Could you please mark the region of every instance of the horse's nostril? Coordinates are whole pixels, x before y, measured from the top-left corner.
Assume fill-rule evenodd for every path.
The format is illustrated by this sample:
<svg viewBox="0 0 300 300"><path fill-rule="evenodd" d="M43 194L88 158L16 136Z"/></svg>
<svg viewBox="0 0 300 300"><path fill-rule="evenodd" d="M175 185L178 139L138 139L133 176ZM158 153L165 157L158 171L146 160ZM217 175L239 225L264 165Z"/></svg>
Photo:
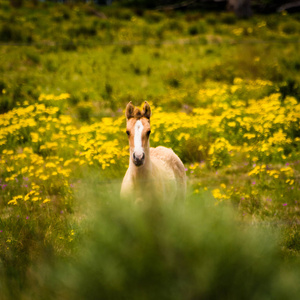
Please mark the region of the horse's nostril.
<svg viewBox="0 0 300 300"><path fill-rule="evenodd" d="M145 159L145 153L140 154L136 155L134 151L133 155L133 159L137 161L140 161Z"/></svg>
<svg viewBox="0 0 300 300"><path fill-rule="evenodd" d="M145 153L141 152L142 153L135 153L135 151L132 155L133 161L136 166L140 166L144 164L145 157Z"/></svg>

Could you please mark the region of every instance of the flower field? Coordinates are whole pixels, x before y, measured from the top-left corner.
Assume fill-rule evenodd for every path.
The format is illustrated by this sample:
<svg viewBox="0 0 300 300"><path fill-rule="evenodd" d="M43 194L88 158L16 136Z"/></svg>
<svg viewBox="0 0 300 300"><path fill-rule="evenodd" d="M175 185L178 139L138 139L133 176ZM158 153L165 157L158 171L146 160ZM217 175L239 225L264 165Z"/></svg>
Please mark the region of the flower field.
<svg viewBox="0 0 300 300"><path fill-rule="evenodd" d="M300 105L294 97L283 98L275 89L270 82L260 80L248 81L236 78L233 85L220 85L209 83L207 87L199 90L198 95L199 106L188 112L166 112L160 107L153 107L151 146L162 145L172 148L185 162L193 193L199 193L203 189L211 189L217 203L221 201L233 202L243 216L266 218L282 218L296 217L299 213L299 150L300 142L299 131ZM70 94L62 94L57 96L41 94L36 105L24 104L1 116L1 188L2 210L9 214L15 210L28 214L35 209L47 210L50 205L61 211L67 210L73 200L73 191L80 180L81 175L87 168L98 170L103 178L120 178L126 169L128 161L128 147L124 132L125 124L125 116L104 118L99 122L79 125L76 120L66 113L66 105ZM257 93L266 94L260 99L253 100L243 98L249 93ZM7 236L8 241L14 240L12 236Z"/></svg>
<svg viewBox="0 0 300 300"><path fill-rule="evenodd" d="M254 17L249 20L237 20L232 14L201 14L191 13L174 15L150 11L141 16L132 9L105 8L108 19L97 19L87 6L42 6L41 11L52 13L44 17L53 24L53 33L47 26L41 12L34 11L29 4L18 11L11 10L3 1L1 15L0 41L8 43L0 47L0 54L4 58L0 71L4 75L0 82L0 265L0 285L8 299L39 299L44 292L50 300L56 286L60 299L94 299L94 295L87 292L89 283L80 275L67 283L67 272L50 270L48 265L75 260L74 272L85 272L95 279L95 287L101 282L101 292L111 293L109 287L112 281L118 288L112 290L117 300L132 282L123 274L116 272L118 266L146 287L143 277L149 270L158 276L175 272L172 283L185 296L185 277L198 282L203 276L193 266L193 260L201 265L206 274L212 274L206 286L188 295L187 299L208 295L214 297L215 286L224 289L218 272L225 265L224 272L233 272L232 265L226 264L228 257L237 257L235 262L248 277L249 285L258 286L258 281L266 278L274 299L289 290L294 300L298 277L286 271L282 256L296 264L300 251L300 114L299 42L294 42L300 30L300 17L286 14ZM184 162L188 179L188 196L184 207L190 213L184 213L180 208L172 207L174 214L167 207L145 209L119 204L120 184L128 166L129 150L125 127L125 106L130 100L137 106L145 100L149 102L152 110L150 143L153 148L160 145L172 148ZM161 272L151 267L158 252L163 255ZM92 269L89 259L94 260L98 253L102 254L101 269ZM141 260L134 270L128 248L136 243L131 252ZM272 273L273 261L291 281ZM248 233L257 228L274 232L275 236ZM179 267L173 268L177 261L193 271L180 275ZM210 258L210 252L218 258L208 266L199 257ZM254 272L249 272L248 261L262 266ZM96 280L104 275L111 280L107 284ZM173 235L182 227L183 232L177 238ZM133 293L131 299L140 299L140 294ZM139 256L144 250L150 257ZM86 289L75 292L77 285ZM258 257L255 253L256 248L262 254ZM165 235L155 235L161 229ZM258 288L261 296L266 290ZM276 38L276 47L270 42ZM26 43L16 47L15 42ZM92 248L87 251L82 244ZM52 280L49 288L48 275Z"/></svg>

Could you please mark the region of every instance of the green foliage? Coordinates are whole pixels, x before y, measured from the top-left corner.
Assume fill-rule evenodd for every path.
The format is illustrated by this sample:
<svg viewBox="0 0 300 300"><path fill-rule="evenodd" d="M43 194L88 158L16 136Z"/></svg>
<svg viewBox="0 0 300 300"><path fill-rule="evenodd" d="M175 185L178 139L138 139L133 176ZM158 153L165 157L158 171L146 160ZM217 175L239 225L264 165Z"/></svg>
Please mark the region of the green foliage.
<svg viewBox="0 0 300 300"><path fill-rule="evenodd" d="M293 252L298 251L300 250L300 230L299 225L295 220L292 225L293 226L286 226L284 229L284 243L286 247L286 251L288 252L289 251Z"/></svg>
<svg viewBox="0 0 300 300"><path fill-rule="evenodd" d="M171 299L191 299L200 298L229 299L253 298L262 299L294 299L299 294L298 273L288 268L280 256L275 242L277 238L268 230L256 229L241 225L234 218L234 213L227 207L215 207L208 204L206 195L190 198L187 205L173 205L157 202L138 206L122 202L112 192L118 187L108 186L100 192L90 191L88 201L92 200L91 195L95 197L91 204L95 209L91 230L76 260L58 267L50 277L50 284L54 282L55 290L52 291L57 299L93 299L100 296L107 299ZM34 298L45 297L49 289L49 283L42 282ZM105 192L107 187L110 192Z"/></svg>
<svg viewBox="0 0 300 300"><path fill-rule="evenodd" d="M298 15L280 14L254 17L248 20L239 20L229 13L163 12L136 9L121 9L117 6L99 8L89 5L54 5L48 2L34 7L25 0L22 8L12 9L5 0L0 2L0 76L0 84L0 283L1 297L13 299L88 299L106 295L109 299L132 298L217 298L296 299L299 292L296 280L297 264L289 269L279 255L290 258L299 255L299 133L300 69L298 35L300 20ZM130 101L137 105L148 100L153 108L151 146L162 145L173 148L185 163L191 195L184 207L160 204L136 206L119 202L119 179L124 175L128 161L128 153L124 113L125 105ZM253 226L261 227L262 220L272 231L281 232L276 238L268 233L254 230ZM234 207L232 212L223 202ZM84 179L93 183L86 186ZM107 184L116 179L116 185ZM89 174L97 171L97 177Z"/></svg>
<svg viewBox="0 0 300 300"><path fill-rule="evenodd" d="M296 22L291 20L287 22L282 25L282 29L283 33L288 34L286 35L296 34L300 32L300 27L298 23L299 22Z"/></svg>

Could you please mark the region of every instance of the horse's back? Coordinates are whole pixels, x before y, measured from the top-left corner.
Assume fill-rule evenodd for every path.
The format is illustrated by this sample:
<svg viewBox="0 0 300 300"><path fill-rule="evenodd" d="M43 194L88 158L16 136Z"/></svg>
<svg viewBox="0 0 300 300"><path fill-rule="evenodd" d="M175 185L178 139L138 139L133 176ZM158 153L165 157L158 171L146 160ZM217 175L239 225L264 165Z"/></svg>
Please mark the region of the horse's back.
<svg viewBox="0 0 300 300"><path fill-rule="evenodd" d="M185 198L186 188L186 179L185 168L182 162L178 156L176 155L172 149L161 146L154 148L150 148L150 153L151 159L152 161L156 161L156 163L161 163L162 168L163 168L170 173L172 173L172 177L176 180L178 188L178 198Z"/></svg>

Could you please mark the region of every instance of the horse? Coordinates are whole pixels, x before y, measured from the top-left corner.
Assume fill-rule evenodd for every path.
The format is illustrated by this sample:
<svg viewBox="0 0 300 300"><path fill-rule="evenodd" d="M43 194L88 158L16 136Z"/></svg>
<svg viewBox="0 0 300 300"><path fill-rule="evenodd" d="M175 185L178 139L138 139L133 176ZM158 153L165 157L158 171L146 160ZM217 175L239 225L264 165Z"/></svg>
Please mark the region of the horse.
<svg viewBox="0 0 300 300"><path fill-rule="evenodd" d="M172 149L161 146L154 148L150 147L150 135L151 131L150 126L151 109L146 100L142 110L136 107L130 102L127 104L125 113L126 119L126 132L128 136L130 153L129 166L123 179L120 193L122 199L131 199L136 202L150 201L154 199L159 199L163 201L180 201L185 199L186 191L186 179L185 168L179 157L174 153Z"/></svg>

